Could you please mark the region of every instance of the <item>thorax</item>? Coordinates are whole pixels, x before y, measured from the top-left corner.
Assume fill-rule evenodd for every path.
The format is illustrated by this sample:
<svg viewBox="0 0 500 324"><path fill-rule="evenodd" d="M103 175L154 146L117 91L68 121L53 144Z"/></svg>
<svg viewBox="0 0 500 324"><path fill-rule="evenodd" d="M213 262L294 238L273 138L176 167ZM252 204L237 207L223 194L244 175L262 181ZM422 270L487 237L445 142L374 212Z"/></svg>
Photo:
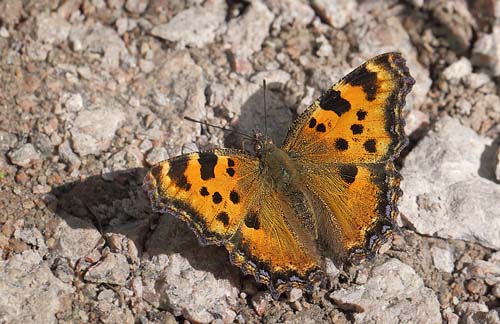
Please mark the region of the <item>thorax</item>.
<svg viewBox="0 0 500 324"><path fill-rule="evenodd" d="M269 144L263 151L260 158L262 172L266 174L266 176L272 180L273 184L279 188L288 189L297 185L299 181L299 173L295 162L288 153L273 144Z"/></svg>

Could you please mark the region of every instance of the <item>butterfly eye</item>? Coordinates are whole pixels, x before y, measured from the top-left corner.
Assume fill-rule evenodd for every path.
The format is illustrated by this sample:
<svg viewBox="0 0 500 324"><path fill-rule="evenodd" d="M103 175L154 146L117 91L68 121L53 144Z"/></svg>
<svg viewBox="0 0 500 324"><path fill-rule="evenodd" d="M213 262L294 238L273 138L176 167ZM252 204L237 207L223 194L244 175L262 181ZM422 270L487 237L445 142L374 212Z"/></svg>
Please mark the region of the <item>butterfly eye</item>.
<svg viewBox="0 0 500 324"><path fill-rule="evenodd" d="M259 142L255 142L254 147L254 151L257 152L261 151L262 149L262 144Z"/></svg>

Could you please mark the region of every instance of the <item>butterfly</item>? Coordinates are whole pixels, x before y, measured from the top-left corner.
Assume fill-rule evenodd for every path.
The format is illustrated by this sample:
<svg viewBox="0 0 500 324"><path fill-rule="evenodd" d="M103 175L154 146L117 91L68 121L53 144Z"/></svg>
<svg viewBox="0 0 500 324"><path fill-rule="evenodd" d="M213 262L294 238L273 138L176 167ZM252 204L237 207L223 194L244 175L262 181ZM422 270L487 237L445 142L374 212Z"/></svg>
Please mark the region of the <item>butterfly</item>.
<svg viewBox="0 0 500 324"><path fill-rule="evenodd" d="M313 283L324 277L325 256L338 264L358 262L374 255L382 244L388 240L396 225L397 201L403 192L399 189L400 177L393 162L407 142L402 113L406 97L414 83L401 53L387 53L372 58L354 70L321 95L293 122L282 145L278 147L265 137L255 137L255 154L235 149L217 149L181 155L159 163L151 168L144 179L144 187L149 196L154 210L179 217L191 227L202 243L225 246L230 255L231 262L260 282L266 284L275 299L293 287L310 290Z"/></svg>

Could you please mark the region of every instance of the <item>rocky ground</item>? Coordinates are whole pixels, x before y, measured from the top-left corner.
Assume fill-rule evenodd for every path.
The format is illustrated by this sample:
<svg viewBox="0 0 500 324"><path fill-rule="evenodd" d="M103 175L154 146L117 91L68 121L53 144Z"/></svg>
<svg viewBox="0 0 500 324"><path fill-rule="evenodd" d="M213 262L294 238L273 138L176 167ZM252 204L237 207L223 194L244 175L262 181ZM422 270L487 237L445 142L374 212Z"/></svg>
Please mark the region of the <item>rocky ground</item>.
<svg viewBox="0 0 500 324"><path fill-rule="evenodd" d="M0 1L0 323L279 323L500 323L500 177L499 154L500 130L500 1L392 0L362 1L292 0L246 1L198 0L105 0L32 1L6 0ZM181 120L184 115L249 132L257 125L263 126L262 80L269 82L268 114L274 140L280 142L291 122L315 97L352 68L373 55L395 50L403 52L416 83L406 106L407 131L412 141L399 161L402 167L401 232L395 236L391 249L371 261L343 272L329 270L330 282L310 294L295 290L275 301L266 290L231 265L223 248L201 247L190 230L181 222L152 212L140 186L148 166L179 153L219 146L240 146L240 142L223 132Z"/></svg>

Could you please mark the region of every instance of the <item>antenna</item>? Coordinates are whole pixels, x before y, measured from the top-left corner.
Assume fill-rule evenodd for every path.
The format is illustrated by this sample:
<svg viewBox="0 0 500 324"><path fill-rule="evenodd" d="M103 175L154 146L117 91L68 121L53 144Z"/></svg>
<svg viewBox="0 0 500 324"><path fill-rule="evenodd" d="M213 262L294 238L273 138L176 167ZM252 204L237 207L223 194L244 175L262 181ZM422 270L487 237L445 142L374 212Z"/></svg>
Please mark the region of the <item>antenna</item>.
<svg viewBox="0 0 500 324"><path fill-rule="evenodd" d="M233 132L237 134L247 138L253 141L255 139L251 136L233 129L210 124L204 121L200 121L187 116L184 116L184 119L189 121L207 126L215 128L220 129L227 132Z"/></svg>
<svg viewBox="0 0 500 324"><path fill-rule="evenodd" d="M265 131L264 133L265 137L264 137L267 142L267 113L266 96L266 81L267 80L263 79L263 89L264 95L263 93L264 109L264 123Z"/></svg>

